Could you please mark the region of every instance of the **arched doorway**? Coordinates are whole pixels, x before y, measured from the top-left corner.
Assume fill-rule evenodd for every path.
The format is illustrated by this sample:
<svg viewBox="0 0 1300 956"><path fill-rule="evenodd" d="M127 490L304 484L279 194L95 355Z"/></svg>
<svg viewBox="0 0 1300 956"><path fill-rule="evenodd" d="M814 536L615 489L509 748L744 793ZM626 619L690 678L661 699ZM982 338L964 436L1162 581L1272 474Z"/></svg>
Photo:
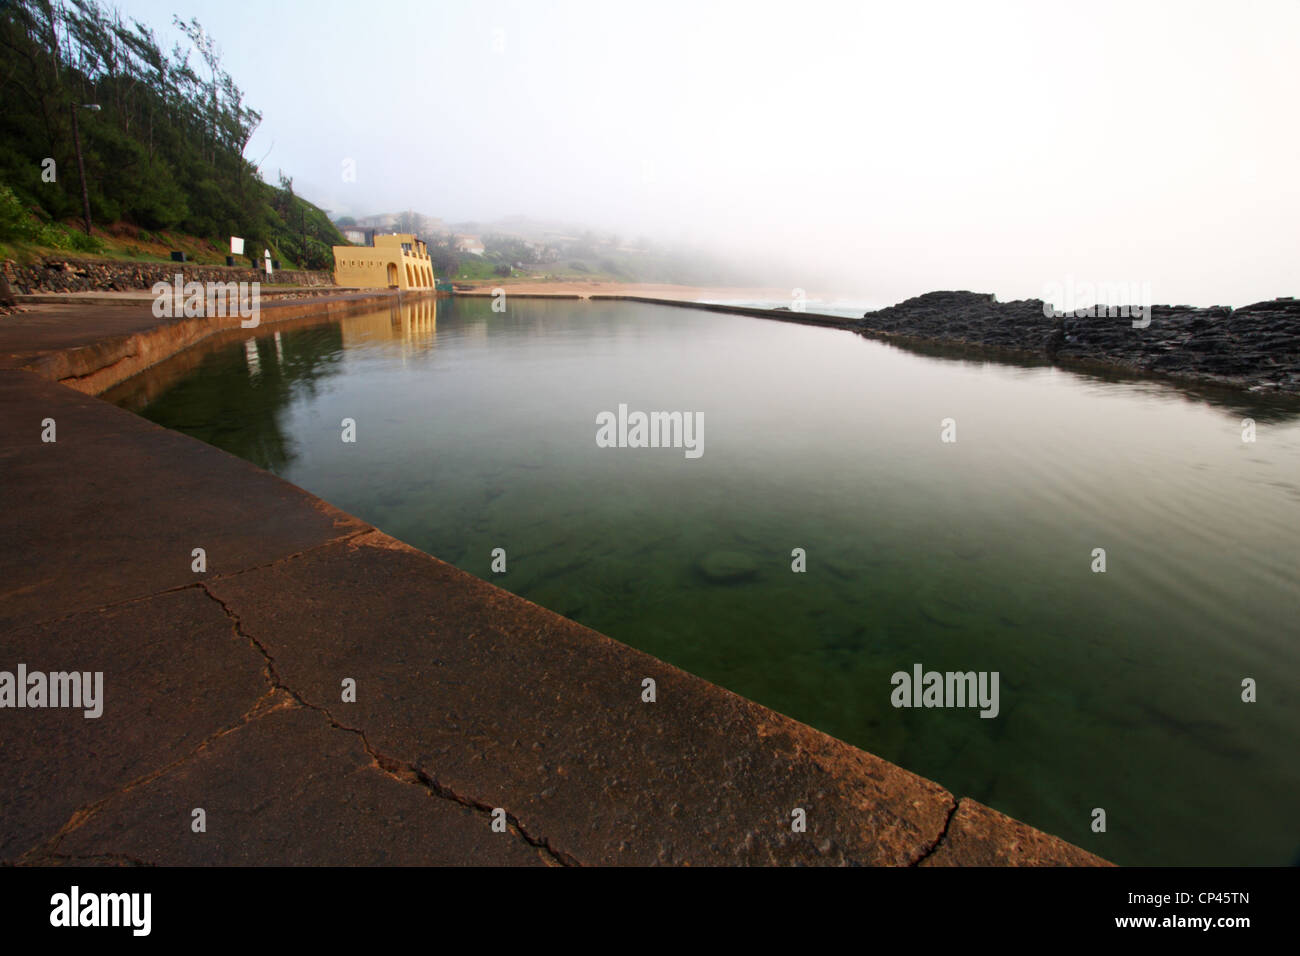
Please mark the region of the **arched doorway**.
<svg viewBox="0 0 1300 956"><path fill-rule="evenodd" d="M394 286L398 285L398 272L396 264L390 262L387 266L387 284L390 286Z"/></svg>

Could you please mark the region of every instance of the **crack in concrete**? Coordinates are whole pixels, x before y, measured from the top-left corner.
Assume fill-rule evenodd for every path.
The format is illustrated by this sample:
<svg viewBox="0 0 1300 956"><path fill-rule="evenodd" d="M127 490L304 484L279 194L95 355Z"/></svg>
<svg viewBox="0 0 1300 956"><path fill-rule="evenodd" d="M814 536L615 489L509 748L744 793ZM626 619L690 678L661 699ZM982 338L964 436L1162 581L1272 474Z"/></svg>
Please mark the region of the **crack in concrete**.
<svg viewBox="0 0 1300 956"><path fill-rule="evenodd" d="M526 830L516 816L503 808L498 808L459 793L452 788L440 782L415 765L393 761L374 752L360 730L335 723L337 727L357 733L362 739L363 745L375 760L376 766L388 775L407 783L413 782L404 775L409 775L433 794L490 816L495 809L503 809L508 829L541 853L543 861L552 866L581 866L581 862L570 854L552 845L548 837L535 837Z"/></svg>
<svg viewBox="0 0 1300 956"><path fill-rule="evenodd" d="M250 572L270 569L286 562L304 557L322 549L345 543L378 530L367 526L349 532L327 541L274 559L265 563L246 567L223 574L213 574L197 581L177 585L153 592L132 596L100 605L78 608L53 617L15 624L2 632L7 633L31 628L58 624L80 615L111 610L150 600L154 598L179 592L196 587L202 587L209 581L226 580Z"/></svg>
<svg viewBox="0 0 1300 956"><path fill-rule="evenodd" d="M81 827L113 800L150 783L200 755L214 742L240 729L249 723L285 706L286 702L272 703L280 690L272 686L235 722L202 739L191 751L126 783L95 801L74 811L65 823L50 837L19 855L14 862L19 865L36 864L43 858L59 858L67 855L57 853L58 847L66 837ZM98 854L95 856L113 856L121 854ZM139 865L155 865L142 862Z"/></svg>
<svg viewBox="0 0 1300 956"><path fill-rule="evenodd" d="M195 583L186 583L158 591L130 597L96 606L78 608L57 616L28 622L18 623L4 630L4 633L11 633L31 628L48 626L58 624L80 615L116 609L150 600L165 595L176 593L194 587Z"/></svg>
<svg viewBox="0 0 1300 956"><path fill-rule="evenodd" d="M237 634L245 638L264 658L266 675L273 688L286 694L303 707L321 713L335 729L355 734L378 770L401 783L421 786L433 796L448 800L466 808L490 816L496 808L504 810L508 830L539 852L544 862L553 866L580 866L580 862L570 854L553 846L548 838L531 835L515 814L460 793L435 779L418 766L381 754L372 746L363 730L342 723L327 708L312 703L284 682L276 670L274 659L263 645L245 629L238 615L202 581L198 584L210 598L220 605L230 620Z"/></svg>
<svg viewBox="0 0 1300 956"><path fill-rule="evenodd" d="M220 574L212 574L195 583L203 587L209 582L228 580L247 573L270 569L287 562L301 558L323 549L346 543L356 538L377 531L374 527L366 526L319 544L314 545L296 552L278 557L268 562ZM214 597L209 590L209 595Z"/></svg>
<svg viewBox="0 0 1300 956"><path fill-rule="evenodd" d="M942 828L935 840L918 858L907 866L911 867L917 867L924 861L934 854L946 840L950 826L962 801L954 796L952 806L949 811Z"/></svg>
<svg viewBox="0 0 1300 956"><path fill-rule="evenodd" d="M124 355L92 370L83 374L74 373L54 380L61 385L86 394L82 389L77 388L77 384L81 383L105 373L113 374L113 370L121 368L126 363L136 361L141 352L138 341L131 341L126 344L133 349ZM46 377L41 366L42 360L47 356L43 356L22 367L27 370ZM66 357L61 354L60 358Z"/></svg>

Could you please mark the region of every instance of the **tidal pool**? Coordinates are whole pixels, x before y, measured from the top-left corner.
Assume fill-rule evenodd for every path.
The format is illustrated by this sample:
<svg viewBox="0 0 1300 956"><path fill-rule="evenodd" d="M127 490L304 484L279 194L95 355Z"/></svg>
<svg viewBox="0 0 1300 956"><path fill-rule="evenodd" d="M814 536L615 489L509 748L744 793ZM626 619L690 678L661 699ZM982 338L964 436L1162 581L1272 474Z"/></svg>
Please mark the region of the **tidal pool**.
<svg viewBox="0 0 1300 956"><path fill-rule="evenodd" d="M631 302L514 300L499 314L488 300L457 298L279 329L184 354L106 395L152 420L242 456L415 546L540 604L1122 864L1289 864L1300 854L1300 583L1300 406L1158 384L905 351L839 330ZM925 671L998 673L997 716L981 717L979 708L894 707L892 674ZM597 416L627 409L700 415L703 453L691 458L680 448L599 447ZM1243 702L1243 680L1257 682L1257 702ZM506 573L492 572L494 549L505 550ZM356 442L341 441L343 419L354 420ZM1255 442L1243 442L1243 418L1255 420ZM795 548L806 554L806 572L793 572ZM1093 832L1096 808L1105 810L1106 832ZM940 440L949 418L957 441Z"/></svg>

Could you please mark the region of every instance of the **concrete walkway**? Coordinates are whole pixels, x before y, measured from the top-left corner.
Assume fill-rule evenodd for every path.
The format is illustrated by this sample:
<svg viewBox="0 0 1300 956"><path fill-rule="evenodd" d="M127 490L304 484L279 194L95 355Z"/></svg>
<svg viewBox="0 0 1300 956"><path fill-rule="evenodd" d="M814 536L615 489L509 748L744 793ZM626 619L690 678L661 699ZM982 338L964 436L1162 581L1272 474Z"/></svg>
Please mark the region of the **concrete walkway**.
<svg viewBox="0 0 1300 956"><path fill-rule="evenodd" d="M242 460L49 379L74 368L74 384L111 379L92 367L95 353L112 365L144 361L122 342L175 333L132 315L97 306L42 326L36 312L0 319L0 496L0 670L103 672L103 715L96 720L73 708L0 708L0 862L191 864L1001 864L1092 865L1104 861L871 755L647 656L423 554ZM656 702L642 702L643 679L657 682ZM791 830L796 808L806 813L806 833ZM192 570L196 547L206 554L206 571ZM56 442L41 441L49 418L55 421Z"/></svg>

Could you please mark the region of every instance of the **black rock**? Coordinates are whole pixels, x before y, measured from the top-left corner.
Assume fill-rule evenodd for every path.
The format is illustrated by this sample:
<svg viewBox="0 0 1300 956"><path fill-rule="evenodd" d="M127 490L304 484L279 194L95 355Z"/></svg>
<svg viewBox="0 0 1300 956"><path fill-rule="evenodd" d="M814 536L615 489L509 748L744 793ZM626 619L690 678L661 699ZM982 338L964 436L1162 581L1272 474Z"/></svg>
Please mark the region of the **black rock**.
<svg viewBox="0 0 1300 956"><path fill-rule="evenodd" d="M1149 371L1243 387L1295 392L1300 378L1300 300L1282 298L1234 309L1221 306L1199 309L1188 306L1152 306L1147 314L1135 308L1096 310L1096 314L1045 314L1045 302L1035 299L1000 303L991 295L960 291L931 292L865 315L854 324L861 333L1043 356L1047 361L1105 364L1133 371Z"/></svg>

